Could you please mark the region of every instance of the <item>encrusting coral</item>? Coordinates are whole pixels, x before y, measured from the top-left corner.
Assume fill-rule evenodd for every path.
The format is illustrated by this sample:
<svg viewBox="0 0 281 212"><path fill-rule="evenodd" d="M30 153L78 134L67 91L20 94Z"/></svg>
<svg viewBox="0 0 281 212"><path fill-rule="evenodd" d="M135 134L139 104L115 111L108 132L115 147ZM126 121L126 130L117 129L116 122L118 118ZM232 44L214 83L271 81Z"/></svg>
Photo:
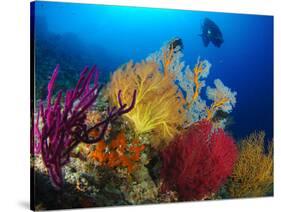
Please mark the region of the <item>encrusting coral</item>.
<svg viewBox="0 0 281 212"><path fill-rule="evenodd" d="M130 173L135 169L135 165L140 161L140 156L142 151L143 153L145 146L140 144L138 140L134 139L129 145L126 139L125 134L124 132L120 132L114 139L109 142L109 144L106 144L104 140L100 141L95 147L93 151L89 153L88 158L98 162L98 164L102 166L106 166L112 168L120 167L127 168L128 173Z"/></svg>
<svg viewBox="0 0 281 212"><path fill-rule="evenodd" d="M168 143L178 131L178 127L182 125L185 119L182 113L183 111L182 96L179 92L170 75L161 73L157 64L153 62L145 62L134 64L131 62L115 71L112 77L108 88L110 97L114 105L118 104L117 99L118 90L122 89L123 98L123 103L127 103L131 100L127 98L132 94L133 89L137 91L136 102L133 110L126 114L126 116L132 123L136 133L146 133L151 132L163 141ZM152 144L155 148L161 146L164 142L159 142L156 138Z"/></svg>
<svg viewBox="0 0 281 212"><path fill-rule="evenodd" d="M161 153L162 162L161 177L163 180L163 189L173 190L177 191L181 200L200 200L208 197L219 190L219 189L226 181L228 176L230 176L237 156L237 150L233 138L226 134L223 129L213 129L211 122L204 120L190 126L187 131L174 139Z"/></svg>
<svg viewBox="0 0 281 212"><path fill-rule="evenodd" d="M121 189L123 193L126 200L132 204L134 204L155 203L157 198L158 192L157 188L155 184L152 180L149 173L147 168L143 165L140 165L132 174L131 176L130 183L124 183L121 187Z"/></svg>
<svg viewBox="0 0 281 212"><path fill-rule="evenodd" d="M231 197L235 198L248 197L258 197L266 195L273 190L273 146L272 142L268 144L268 153L265 153L264 144L265 132L256 132L241 141L238 161L236 162L230 182L228 186L228 191Z"/></svg>

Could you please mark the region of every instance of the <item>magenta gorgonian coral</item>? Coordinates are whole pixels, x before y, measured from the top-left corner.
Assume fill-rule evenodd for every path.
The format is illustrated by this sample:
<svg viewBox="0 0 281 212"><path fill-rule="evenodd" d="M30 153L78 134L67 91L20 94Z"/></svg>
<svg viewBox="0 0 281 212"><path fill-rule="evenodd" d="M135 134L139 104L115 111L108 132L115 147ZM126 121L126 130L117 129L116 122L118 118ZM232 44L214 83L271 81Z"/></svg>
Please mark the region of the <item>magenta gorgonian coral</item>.
<svg viewBox="0 0 281 212"><path fill-rule="evenodd" d="M104 120L89 128L85 125L86 114L89 108L93 105L97 98L101 87L98 83L98 72L96 68L89 69L86 67L82 72L75 88L67 91L65 95L64 101L62 101L63 98L62 91L59 91L56 97L52 99L55 81L58 75L59 65L57 65L49 82L48 87L48 93L46 105L41 102L34 126L34 134L37 139L32 139L33 143L34 153L42 155L43 162L48 170L51 180L55 188L60 189L63 185L63 180L62 167L69 161L70 153L80 142L91 144L98 142L102 139L109 123L124 114L128 112L134 107L136 96L136 91L134 91L130 107L122 103L121 96L121 90L119 90L118 99L119 107L108 108L107 116ZM89 134L92 130L96 130L100 133L94 138L89 136ZM93 79L93 84L91 87L92 77Z"/></svg>

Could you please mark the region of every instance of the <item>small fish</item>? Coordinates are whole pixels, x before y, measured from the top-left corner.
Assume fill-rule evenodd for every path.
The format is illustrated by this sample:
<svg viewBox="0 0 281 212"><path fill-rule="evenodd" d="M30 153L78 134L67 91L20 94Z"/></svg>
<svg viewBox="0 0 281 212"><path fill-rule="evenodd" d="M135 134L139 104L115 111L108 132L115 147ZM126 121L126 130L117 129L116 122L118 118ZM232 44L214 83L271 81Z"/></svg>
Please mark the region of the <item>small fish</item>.
<svg viewBox="0 0 281 212"><path fill-rule="evenodd" d="M183 45L182 39L178 37L175 38L174 37L171 41L170 39L168 46L169 44L169 48L171 51L171 49L179 51L183 51L182 50L184 46Z"/></svg>
<svg viewBox="0 0 281 212"><path fill-rule="evenodd" d="M222 110L217 110L214 115L212 119L213 122L218 122L224 119L228 118L229 115L230 114Z"/></svg>

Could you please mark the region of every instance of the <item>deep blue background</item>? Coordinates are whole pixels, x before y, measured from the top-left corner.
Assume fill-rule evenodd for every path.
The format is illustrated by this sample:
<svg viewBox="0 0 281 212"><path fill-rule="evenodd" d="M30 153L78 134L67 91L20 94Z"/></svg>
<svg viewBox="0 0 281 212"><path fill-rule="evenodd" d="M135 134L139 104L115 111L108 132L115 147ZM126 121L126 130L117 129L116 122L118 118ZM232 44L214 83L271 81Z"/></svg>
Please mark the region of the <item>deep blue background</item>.
<svg viewBox="0 0 281 212"><path fill-rule="evenodd" d="M130 60L139 61L146 58L149 54L159 49L163 43L176 36L182 38L184 45L184 51L186 64L194 65L199 55L203 59L208 59L212 66L210 74L207 80L207 85L213 86L213 80L219 78L229 87L237 92L237 104L232 113L235 122L230 128L236 138L241 138L254 131L265 130L268 139L272 139L273 133L273 17L269 16L250 15L173 10L110 6L83 4L36 2L35 11L36 20L35 25L36 38L44 37L48 33L59 35L59 39L55 39L56 46L62 45L66 54L88 55L85 66L96 64L105 78L120 65ZM212 19L220 27L224 37L224 42L220 49L211 45L205 48L200 37L201 25L205 17ZM52 62L53 63L59 62L60 58Z"/></svg>

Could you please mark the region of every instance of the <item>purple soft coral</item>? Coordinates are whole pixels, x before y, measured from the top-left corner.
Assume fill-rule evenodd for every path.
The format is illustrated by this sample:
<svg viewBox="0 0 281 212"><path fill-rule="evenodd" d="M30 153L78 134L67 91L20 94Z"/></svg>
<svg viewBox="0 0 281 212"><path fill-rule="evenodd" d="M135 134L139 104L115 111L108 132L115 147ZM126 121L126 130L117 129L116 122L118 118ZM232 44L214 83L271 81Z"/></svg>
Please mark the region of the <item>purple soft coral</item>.
<svg viewBox="0 0 281 212"><path fill-rule="evenodd" d="M60 189L63 185L63 179L62 168L69 160L70 152L81 142L92 144L101 140L105 133L109 123L123 114L128 112L134 107L136 96L136 90L134 92L131 104L128 108L126 104L122 103L120 90L118 94L119 107L108 108L108 114L107 118L89 129L85 124L86 114L88 110L96 100L101 88L98 84L98 72L94 66L89 72L89 68L84 69L74 90L68 90L66 93L64 103L62 103L62 91L59 91L57 96L52 103L52 99L54 84L58 74L59 65L57 65L48 86L47 104L45 107L41 101L34 128L34 133L38 141L33 143L34 153L41 153L43 161L48 170L52 182L55 188ZM99 135L94 138L88 136L90 131L99 129ZM94 75L93 87L89 86Z"/></svg>

